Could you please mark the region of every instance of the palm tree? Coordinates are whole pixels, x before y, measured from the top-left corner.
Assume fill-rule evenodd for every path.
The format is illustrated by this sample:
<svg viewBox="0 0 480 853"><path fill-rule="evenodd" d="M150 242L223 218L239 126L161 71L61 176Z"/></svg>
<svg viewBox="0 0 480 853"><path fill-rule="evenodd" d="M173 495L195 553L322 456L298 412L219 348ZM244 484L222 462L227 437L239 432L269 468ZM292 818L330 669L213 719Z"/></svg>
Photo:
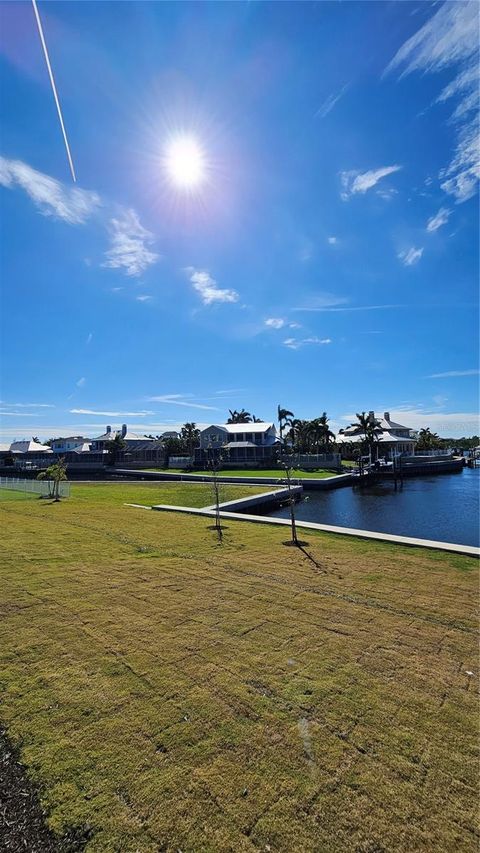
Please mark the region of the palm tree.
<svg viewBox="0 0 480 853"><path fill-rule="evenodd" d="M196 426L196 422L186 422L181 429L181 437L186 445L189 454L191 457L196 446L197 446L200 434L200 430Z"/></svg>
<svg viewBox="0 0 480 853"><path fill-rule="evenodd" d="M67 480L65 458L61 457L57 462L51 465L44 471L40 472L37 476L37 480L48 479L51 483L49 487L50 496L56 502L60 501L60 482Z"/></svg>
<svg viewBox="0 0 480 853"><path fill-rule="evenodd" d="M379 435L378 434L381 429L381 425L379 420L375 418L373 412L362 412L361 414L355 413L359 424L352 424L352 426L357 426L360 434L363 434L365 443L367 445L370 455L373 460L376 456L375 449L378 444Z"/></svg>
<svg viewBox="0 0 480 853"><path fill-rule="evenodd" d="M418 436L418 440L416 448L418 450L424 450L437 449L442 447L442 441L438 435L438 434L431 432L430 428L422 428L419 432Z"/></svg>
<svg viewBox="0 0 480 853"><path fill-rule="evenodd" d="M252 422L252 415L243 408L239 411L235 410L229 410L230 416L226 423L230 424L243 423L248 423Z"/></svg>
<svg viewBox="0 0 480 853"><path fill-rule="evenodd" d="M311 439L311 422L307 420L293 419L288 435L296 452L308 452Z"/></svg>
<svg viewBox="0 0 480 853"><path fill-rule="evenodd" d="M283 436L283 430L287 425L291 427L293 418L294 418L294 413L286 409L282 408L278 404L277 411L277 417L279 425L279 435L281 440Z"/></svg>
<svg viewBox="0 0 480 853"><path fill-rule="evenodd" d="M322 416L312 420L310 423L311 445L311 449L314 449L318 453L320 449L323 451L328 451L328 446L331 440L335 440L335 434L329 429L328 422L328 418L326 412L323 412Z"/></svg>
<svg viewBox="0 0 480 853"><path fill-rule="evenodd" d="M121 433L117 433L113 439L108 442L107 455L107 464L115 465L116 458L118 453L126 448L126 443Z"/></svg>

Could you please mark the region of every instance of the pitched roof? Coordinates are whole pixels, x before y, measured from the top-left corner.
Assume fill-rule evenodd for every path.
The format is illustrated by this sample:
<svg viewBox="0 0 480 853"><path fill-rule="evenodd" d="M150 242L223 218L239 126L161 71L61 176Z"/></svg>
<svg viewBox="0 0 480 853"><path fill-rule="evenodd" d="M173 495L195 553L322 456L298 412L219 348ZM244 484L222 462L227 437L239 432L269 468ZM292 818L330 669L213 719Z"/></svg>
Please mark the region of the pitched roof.
<svg viewBox="0 0 480 853"><path fill-rule="evenodd" d="M229 434L234 435L240 433L264 433L273 427L275 429L273 422L254 422L250 423L222 424L213 424L201 431L204 432L213 427L224 430Z"/></svg>
<svg viewBox="0 0 480 853"><path fill-rule="evenodd" d="M32 440L14 441L10 446L11 452L46 452L51 453L52 451L50 447L41 444Z"/></svg>

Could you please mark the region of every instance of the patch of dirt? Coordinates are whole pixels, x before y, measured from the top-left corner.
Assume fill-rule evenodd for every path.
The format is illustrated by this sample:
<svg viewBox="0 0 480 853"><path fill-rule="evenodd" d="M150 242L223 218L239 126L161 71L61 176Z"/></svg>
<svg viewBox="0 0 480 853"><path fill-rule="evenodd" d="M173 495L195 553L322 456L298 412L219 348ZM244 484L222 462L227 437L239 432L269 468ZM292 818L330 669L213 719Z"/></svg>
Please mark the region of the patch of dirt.
<svg viewBox="0 0 480 853"><path fill-rule="evenodd" d="M20 763L18 751L12 745L4 729L0 727L0 851L7 853L19 853L24 850L30 853L82 853L91 834L89 826L80 829L72 828L61 838L54 834L47 825L45 814L41 806L37 790L28 777L24 766Z"/></svg>

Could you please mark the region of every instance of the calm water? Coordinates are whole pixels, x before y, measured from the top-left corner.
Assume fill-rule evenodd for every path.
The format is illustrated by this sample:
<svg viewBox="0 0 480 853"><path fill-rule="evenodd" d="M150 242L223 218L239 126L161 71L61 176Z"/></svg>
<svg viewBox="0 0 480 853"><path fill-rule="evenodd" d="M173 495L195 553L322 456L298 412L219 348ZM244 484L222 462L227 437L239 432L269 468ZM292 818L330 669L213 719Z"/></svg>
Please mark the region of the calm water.
<svg viewBox="0 0 480 853"><path fill-rule="evenodd" d="M479 546L480 542L479 527L479 507L480 469L465 469L458 473L423 477L406 478L402 489L394 490L393 482L386 481L367 487L345 487L326 492L307 492L308 498L297 505L297 518L301 520L462 544ZM277 517L287 517L289 512L288 506L268 514Z"/></svg>

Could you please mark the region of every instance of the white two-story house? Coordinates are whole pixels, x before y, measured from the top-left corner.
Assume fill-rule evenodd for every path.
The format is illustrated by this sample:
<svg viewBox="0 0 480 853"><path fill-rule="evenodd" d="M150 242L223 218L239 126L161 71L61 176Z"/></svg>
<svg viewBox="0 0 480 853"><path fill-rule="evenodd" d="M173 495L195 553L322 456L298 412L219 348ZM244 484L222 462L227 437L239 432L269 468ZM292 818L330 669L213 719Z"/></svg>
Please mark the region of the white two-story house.
<svg viewBox="0 0 480 853"><path fill-rule="evenodd" d="M258 422L254 423L213 424L200 431L200 446L195 452L195 462L204 462L213 451L222 451L225 462L254 464L268 460L273 461L281 445L275 426L272 422Z"/></svg>

